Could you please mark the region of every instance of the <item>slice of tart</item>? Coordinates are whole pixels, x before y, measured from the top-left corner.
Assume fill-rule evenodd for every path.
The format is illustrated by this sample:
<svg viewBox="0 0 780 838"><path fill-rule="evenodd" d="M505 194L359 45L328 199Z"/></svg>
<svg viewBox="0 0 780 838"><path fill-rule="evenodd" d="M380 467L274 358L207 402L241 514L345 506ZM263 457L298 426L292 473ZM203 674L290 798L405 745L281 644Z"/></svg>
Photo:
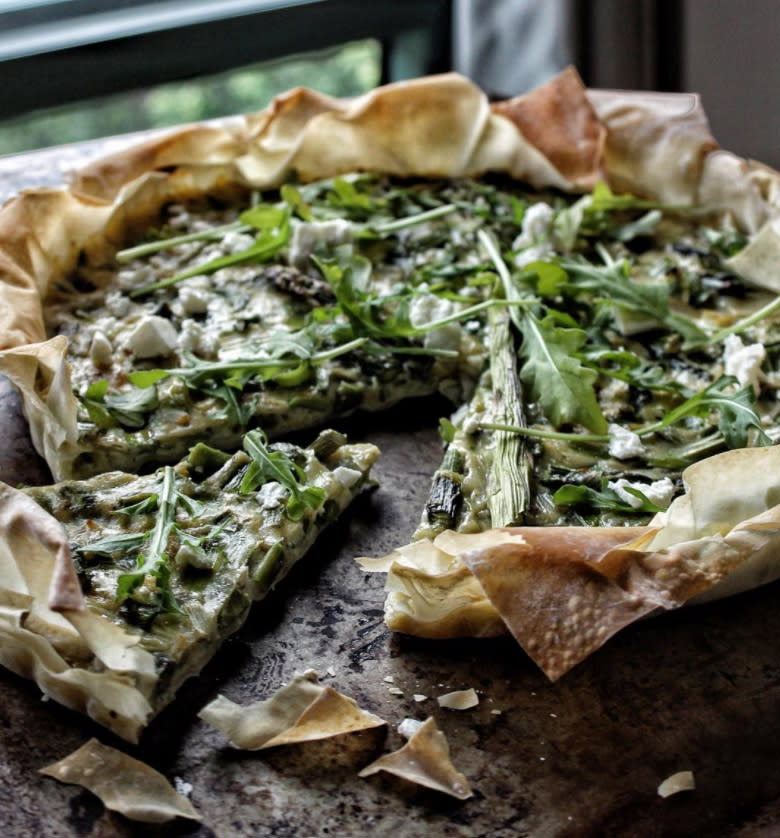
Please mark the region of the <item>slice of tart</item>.
<svg viewBox="0 0 780 838"><path fill-rule="evenodd" d="M145 726L173 697L183 682L200 671L224 638L241 626L253 600L262 599L307 551L325 526L339 517L366 482L378 450L370 444L350 444L336 431L323 431L307 449L286 443L268 444L261 431L247 433L241 451L230 456L200 443L180 463L140 476L114 471L89 480L18 490L0 483L0 662L17 673L35 679L45 693L69 707L84 712L129 741L135 741Z"/></svg>

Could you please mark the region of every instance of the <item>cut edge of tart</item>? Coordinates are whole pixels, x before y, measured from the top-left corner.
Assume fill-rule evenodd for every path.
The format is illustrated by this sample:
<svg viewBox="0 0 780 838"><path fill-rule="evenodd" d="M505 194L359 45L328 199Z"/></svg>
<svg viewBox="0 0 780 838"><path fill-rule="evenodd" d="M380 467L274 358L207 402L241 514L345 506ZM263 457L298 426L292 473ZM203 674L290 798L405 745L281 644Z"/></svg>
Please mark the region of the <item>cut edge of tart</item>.
<svg viewBox="0 0 780 838"><path fill-rule="evenodd" d="M342 513L364 485L379 451L366 443L350 444L336 431L325 431L306 449L286 444L266 446L257 433L247 435L246 450L231 456L200 445L182 463L142 477L112 472L95 478L21 490L0 485L0 662L16 673L35 680L46 695L87 715L129 741L135 741L148 722L170 701L183 681L199 672L226 637L241 626L253 601L263 598L311 547L319 533Z"/></svg>

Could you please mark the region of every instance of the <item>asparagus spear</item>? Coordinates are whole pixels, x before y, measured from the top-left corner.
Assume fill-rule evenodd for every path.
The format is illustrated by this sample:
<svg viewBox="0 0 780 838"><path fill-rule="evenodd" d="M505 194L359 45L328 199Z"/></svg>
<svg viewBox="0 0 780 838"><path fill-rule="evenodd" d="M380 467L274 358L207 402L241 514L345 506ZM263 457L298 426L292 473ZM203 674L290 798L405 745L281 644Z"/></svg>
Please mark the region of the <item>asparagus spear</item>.
<svg viewBox="0 0 780 838"><path fill-rule="evenodd" d="M494 450L488 479L488 505L492 526L506 526L520 522L528 508L530 497L530 484L529 479L531 464L526 442L521 435L496 430L494 441ZM489 310L490 368L492 380L492 406L493 422L525 427L522 388L517 369L517 352L511 318L519 315L508 308L494 309ZM478 234L481 243L494 265L499 276L506 301L517 301L517 296L507 267L494 240L483 229Z"/></svg>
<svg viewBox="0 0 780 838"><path fill-rule="evenodd" d="M463 500L463 494L461 485L465 463L464 455L455 445L449 444L441 465L434 476L429 499L426 505L426 513L429 523L437 532L447 528L452 528L456 526Z"/></svg>
<svg viewBox="0 0 780 838"><path fill-rule="evenodd" d="M488 505L492 526L507 526L520 523L528 508L530 497L530 458L525 437L519 434L498 430L493 432L494 442L488 478ZM493 385L490 403L490 412L495 423L524 427L525 421L522 404L522 388L517 372L517 354L509 313L505 310L491 309L489 313L490 343L490 371Z"/></svg>

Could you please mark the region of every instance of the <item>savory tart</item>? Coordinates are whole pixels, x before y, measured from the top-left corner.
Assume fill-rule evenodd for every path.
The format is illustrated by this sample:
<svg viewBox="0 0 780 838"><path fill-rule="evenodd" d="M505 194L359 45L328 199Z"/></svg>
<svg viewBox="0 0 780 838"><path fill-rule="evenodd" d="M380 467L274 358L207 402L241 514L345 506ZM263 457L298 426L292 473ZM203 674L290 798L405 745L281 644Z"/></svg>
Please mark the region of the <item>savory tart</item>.
<svg viewBox="0 0 780 838"><path fill-rule="evenodd" d="M450 631L465 632L455 614L461 593L479 603L465 633L493 633L506 624L529 650L548 644L551 675L559 674L625 623L599 621L625 593L625 617L679 604L721 582L754 554L750 584L774 576L774 488L743 506L728 489L745 451L756 471L772 471L776 440L777 220L780 174L718 149L696 97L585 90L572 69L531 94L491 106L476 87L454 74L392 85L350 102L297 90L278 98L267 110L240 120L192 128L99 162L79 173L67 190L31 190L0 211L0 368L20 389L34 441L58 478L174 460L199 439L234 450L248 427L276 435L439 389L463 407L441 427L448 447L413 549L401 552L425 588L427 538L458 540L476 532L480 549L515 541L523 546L517 555L470 559L471 548L443 548L431 561L454 584L430 589ZM717 474L728 516L698 519L689 474ZM536 595L535 578L559 595L552 626L514 619ZM658 585L659 551L694 584ZM609 594L582 607L596 617L583 644L578 603L596 586ZM423 596L403 628L417 632L431 603ZM644 582L638 599L629 584L639 563ZM700 575L684 563L706 554ZM511 524L532 525L518 534L500 529Z"/></svg>
<svg viewBox="0 0 780 838"><path fill-rule="evenodd" d="M18 490L0 484L0 537L4 546L0 622L0 661L15 672L35 679L46 694L82 712L133 742L153 716L172 699L183 681L199 672L225 638L243 624L253 600L261 599L311 547L320 531L339 516L365 484L378 450L370 444L349 444L339 432L325 431L306 449L287 443L269 444L258 429L245 435L242 450L229 455L200 443L179 463L142 476L115 471L86 480Z"/></svg>

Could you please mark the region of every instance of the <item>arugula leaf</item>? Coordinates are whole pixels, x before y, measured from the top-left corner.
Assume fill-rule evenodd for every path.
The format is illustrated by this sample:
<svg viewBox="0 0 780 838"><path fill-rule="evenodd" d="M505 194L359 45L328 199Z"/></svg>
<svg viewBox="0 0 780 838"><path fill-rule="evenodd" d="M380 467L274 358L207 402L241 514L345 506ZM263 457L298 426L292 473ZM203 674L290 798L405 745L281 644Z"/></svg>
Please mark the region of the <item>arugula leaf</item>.
<svg viewBox="0 0 780 838"><path fill-rule="evenodd" d="M645 362L632 352L625 350L614 350L610 349L586 351L582 356L584 362L606 376L620 380L642 389L657 391L679 392L682 388L679 382L669 379L661 365Z"/></svg>
<svg viewBox="0 0 780 838"><path fill-rule="evenodd" d="M120 604L133 595L143 583L147 576L151 576L156 582L155 604L160 610L172 613L181 613L170 585L170 567L167 546L171 531L175 524L177 503L182 496L177 490L175 473L172 467L166 466L163 472L163 483L158 499L158 514L155 526L150 535L148 548L145 554L138 555L137 570L119 575L116 596Z"/></svg>
<svg viewBox="0 0 780 838"><path fill-rule="evenodd" d="M671 311L668 304L669 288L661 283L639 284L632 281L630 264L624 260L619 262L611 258L602 246L600 252L605 263L602 267L584 261L562 260L558 263L568 274L574 287L591 292L596 300L600 300L628 311L648 315L672 331L679 333L688 341L706 340L706 333L692 321Z"/></svg>
<svg viewBox="0 0 780 838"><path fill-rule="evenodd" d="M138 549L150 535L147 531L140 533L122 533L94 540L85 545L77 547L74 551L82 555L93 555L110 557L117 553Z"/></svg>
<svg viewBox="0 0 780 838"><path fill-rule="evenodd" d="M266 435L259 428L246 434L244 438L243 447L253 459L242 480L239 490L241 494L248 494L256 490L266 483L276 481L290 492L287 504L287 513L291 520L296 521L302 518L306 509L316 510L321 506L325 498L325 491L320 487L301 485L306 479L305 471L282 451L269 449Z"/></svg>
<svg viewBox="0 0 780 838"><path fill-rule="evenodd" d="M553 496L553 502L557 505L562 506L583 507L613 511L630 514L641 512L653 514L665 510L649 500L640 490L626 485L623 490L642 501L640 506L633 506L621 499L619 495L612 489L608 487L608 481L604 478L600 491L583 485L566 484L558 489Z"/></svg>
<svg viewBox="0 0 780 838"><path fill-rule="evenodd" d="M656 201L641 199L629 193L615 194L605 181L599 181L594 185L589 208L592 212L638 209L656 209L665 207Z"/></svg>
<svg viewBox="0 0 780 838"><path fill-rule="evenodd" d="M531 312L526 312L519 324L523 338L520 353L524 361L520 371L520 379L527 388L531 399L539 403L551 423L557 427L565 423L579 423L598 434L604 433L607 428L607 423L598 404L594 389L597 373L582 364L575 356L585 342L586 334L580 329L556 327L554 316L548 316L539 321Z"/></svg>
<svg viewBox="0 0 780 838"><path fill-rule="evenodd" d="M122 263L163 250L170 249L178 245L195 241L214 240L221 239L227 232L245 232L252 229L238 221L231 223L192 233L159 239L121 250L116 253L116 258L118 262Z"/></svg>
<svg viewBox="0 0 780 838"><path fill-rule="evenodd" d="M724 389L738 382L734 376L722 375L703 390L686 400L664 416L659 422L641 428L636 431L641 437L676 424L689 417L705 418L713 409L719 413L719 428L729 448L743 448L748 446L750 430L756 430L757 440L760 446L771 445L771 440L763 430L760 418L755 410L756 399L755 392L750 384L733 394L726 393Z"/></svg>
<svg viewBox="0 0 780 838"><path fill-rule="evenodd" d="M545 298L557 297L568 280L568 273L556 263L536 261L525 266L523 276L533 277L536 281L536 290L539 296Z"/></svg>
<svg viewBox="0 0 780 838"><path fill-rule="evenodd" d="M381 198L374 198L358 190L355 184L341 177L336 177L333 181L332 189L327 193L327 202L332 206L344 210L349 216L361 220L365 219L376 210L382 208L386 202Z"/></svg>
<svg viewBox="0 0 780 838"><path fill-rule="evenodd" d="M151 370L142 370L129 373L128 379L136 386L142 388L147 388L168 377L169 373L167 370L157 369Z"/></svg>
<svg viewBox="0 0 780 838"><path fill-rule="evenodd" d="M146 389L135 389L119 394L108 394L108 381L100 380L91 384L81 399L92 422L102 429L107 429L118 424L128 429L139 429L144 427L149 419L147 415L158 408L159 402L156 390L150 387Z"/></svg>
<svg viewBox="0 0 780 838"><path fill-rule="evenodd" d="M159 498L158 494L153 494L136 503L114 510L111 514L121 514L130 516L146 514L156 509L158 504Z"/></svg>
<svg viewBox="0 0 780 838"><path fill-rule="evenodd" d="M194 276L213 273L218 270L248 261L263 262L274 256L287 244L290 234L290 211L287 206L281 207L265 204L259 204L242 213L239 218L243 224L258 229L258 233L253 244L244 251L219 257L188 269L173 276L131 291L129 297L134 298L144 296L156 290L169 287Z"/></svg>
<svg viewBox="0 0 780 838"><path fill-rule="evenodd" d="M305 221L310 221L313 219L311 208L297 188L291 184L287 183L280 188L280 195L294 213L300 218Z"/></svg>
<svg viewBox="0 0 780 838"><path fill-rule="evenodd" d="M610 230L611 237L621 242L628 242L635 238L652 234L663 216L659 209L653 209L643 215L638 219L618 226Z"/></svg>

